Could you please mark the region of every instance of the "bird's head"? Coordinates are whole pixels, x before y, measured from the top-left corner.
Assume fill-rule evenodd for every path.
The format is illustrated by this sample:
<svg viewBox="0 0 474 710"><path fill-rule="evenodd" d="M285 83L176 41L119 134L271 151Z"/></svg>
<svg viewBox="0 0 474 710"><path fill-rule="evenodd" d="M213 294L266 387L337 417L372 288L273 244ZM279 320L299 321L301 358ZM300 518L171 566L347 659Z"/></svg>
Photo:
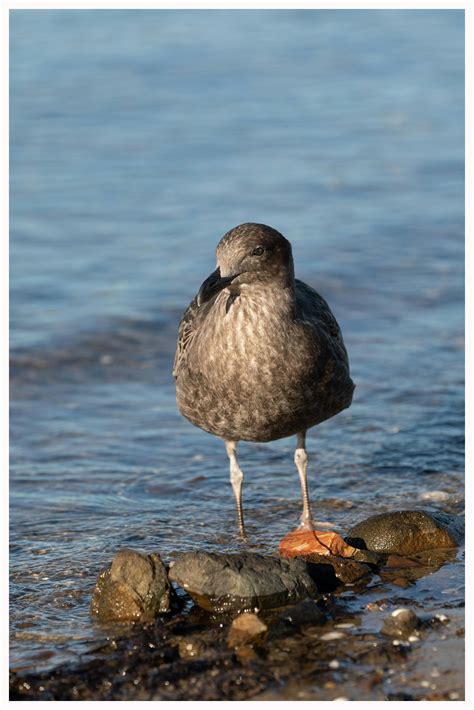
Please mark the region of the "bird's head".
<svg viewBox="0 0 474 710"><path fill-rule="evenodd" d="M294 283L294 272L291 243L276 230L266 225L253 223L245 223L234 228L225 234L221 239L216 249L217 263L217 268L202 285L198 295L198 304L207 300L224 288L232 286L236 289L248 284L267 284L282 288L291 287Z"/></svg>
<svg viewBox="0 0 474 710"><path fill-rule="evenodd" d="M217 263L222 278L228 278L233 276L236 283L240 284L256 282L274 282L281 286L286 286L291 284L294 278L292 251L290 242L276 230L263 224L245 223L234 228L225 234L220 241L216 249Z"/></svg>

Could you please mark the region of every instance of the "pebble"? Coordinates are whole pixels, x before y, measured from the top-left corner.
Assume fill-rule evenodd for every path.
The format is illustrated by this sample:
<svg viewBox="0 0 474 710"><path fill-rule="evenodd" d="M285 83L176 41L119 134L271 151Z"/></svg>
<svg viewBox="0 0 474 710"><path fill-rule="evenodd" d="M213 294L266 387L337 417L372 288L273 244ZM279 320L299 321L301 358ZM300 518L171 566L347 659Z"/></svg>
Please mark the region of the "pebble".
<svg viewBox="0 0 474 710"><path fill-rule="evenodd" d="M371 602L367 603L366 607L367 611L374 612L382 611L386 609L388 605L387 601L383 600L379 600L375 602Z"/></svg>
<svg viewBox="0 0 474 710"><path fill-rule="evenodd" d="M178 645L178 650L180 658L185 659L192 659L202 655L204 648L203 644L199 641L194 639L191 640L187 639L182 639Z"/></svg>
<svg viewBox="0 0 474 710"><path fill-rule="evenodd" d="M334 659L329 662L329 667L332 669L338 669L340 666L340 664L338 660Z"/></svg>
<svg viewBox="0 0 474 710"><path fill-rule="evenodd" d="M390 616L386 618L383 624L382 631L383 634L394 637L409 637L419 624L419 620L416 614L411 609L405 608L398 608L393 611Z"/></svg>
<svg viewBox="0 0 474 710"><path fill-rule="evenodd" d="M329 641L341 639L346 637L346 634L336 631L331 631L324 634L320 637L320 640L325 641Z"/></svg>
<svg viewBox="0 0 474 710"><path fill-rule="evenodd" d="M425 500L436 501L440 502L448 500L450 496L447 492L443 491L428 491L423 493L419 495L420 500Z"/></svg>
<svg viewBox="0 0 474 710"><path fill-rule="evenodd" d="M248 612L244 612L234 619L230 628L228 639L228 647L234 647L249 644L260 644L264 642L266 638L268 630L267 626L256 614Z"/></svg>

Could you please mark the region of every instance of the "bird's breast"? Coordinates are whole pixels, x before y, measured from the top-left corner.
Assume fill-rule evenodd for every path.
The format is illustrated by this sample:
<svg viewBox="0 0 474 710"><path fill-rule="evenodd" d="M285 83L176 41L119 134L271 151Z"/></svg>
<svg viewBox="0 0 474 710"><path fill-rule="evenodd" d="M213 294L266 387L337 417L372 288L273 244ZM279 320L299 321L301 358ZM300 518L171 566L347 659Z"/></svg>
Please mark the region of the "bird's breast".
<svg viewBox="0 0 474 710"><path fill-rule="evenodd" d="M291 306L285 296L270 299L268 294L258 292L249 293L244 290L237 294L225 289L217 296L213 309L213 317L209 318L199 334L199 343L196 343L199 354L199 361L205 364L207 378L211 381L240 383L242 389L252 392L256 385L260 388L271 388L276 379L285 376L286 364L290 362L292 349L297 346L299 350L299 362L304 363L304 348L295 342L295 327L291 312Z"/></svg>

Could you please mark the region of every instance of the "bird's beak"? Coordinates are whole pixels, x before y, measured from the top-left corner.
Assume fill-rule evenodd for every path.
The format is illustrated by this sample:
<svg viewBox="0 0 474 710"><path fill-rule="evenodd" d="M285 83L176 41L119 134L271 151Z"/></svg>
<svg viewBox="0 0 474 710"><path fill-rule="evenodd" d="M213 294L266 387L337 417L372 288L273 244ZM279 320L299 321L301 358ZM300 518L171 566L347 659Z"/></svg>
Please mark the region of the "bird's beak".
<svg viewBox="0 0 474 710"><path fill-rule="evenodd" d="M221 277L220 270L218 267L202 284L197 295L197 305L200 306L226 287L239 275L237 274L225 277Z"/></svg>

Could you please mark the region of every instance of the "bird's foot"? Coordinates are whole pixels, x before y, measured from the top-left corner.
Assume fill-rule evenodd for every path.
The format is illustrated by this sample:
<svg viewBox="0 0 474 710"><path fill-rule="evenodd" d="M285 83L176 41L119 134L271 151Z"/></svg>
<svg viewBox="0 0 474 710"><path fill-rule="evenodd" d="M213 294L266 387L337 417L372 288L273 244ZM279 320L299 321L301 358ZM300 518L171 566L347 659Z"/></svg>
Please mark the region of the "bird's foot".
<svg viewBox="0 0 474 710"><path fill-rule="evenodd" d="M304 531L311 531L315 530L315 522L311 519L313 518L306 518L302 517L298 526L297 530Z"/></svg>
<svg viewBox="0 0 474 710"><path fill-rule="evenodd" d="M240 542L245 543L249 542L248 541L248 537L245 531L245 529L240 529L239 532L239 538Z"/></svg>
<svg viewBox="0 0 474 710"><path fill-rule="evenodd" d="M321 528L329 529L334 528L336 524L334 522L326 521L315 521L311 518L302 517L300 520L300 523L297 529L300 531L313 531L317 532Z"/></svg>

